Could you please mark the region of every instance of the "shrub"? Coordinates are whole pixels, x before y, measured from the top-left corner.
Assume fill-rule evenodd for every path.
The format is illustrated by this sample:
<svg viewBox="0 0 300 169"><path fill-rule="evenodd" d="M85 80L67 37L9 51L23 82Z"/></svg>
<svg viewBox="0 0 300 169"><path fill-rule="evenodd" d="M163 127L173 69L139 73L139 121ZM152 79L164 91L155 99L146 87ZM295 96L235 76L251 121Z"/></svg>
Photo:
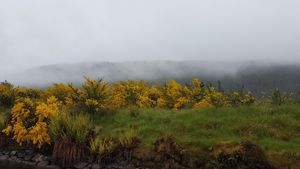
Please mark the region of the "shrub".
<svg viewBox="0 0 300 169"><path fill-rule="evenodd" d="M101 79L94 80L89 78L85 77L85 81L80 88L75 87L71 84L68 85L68 87L60 85L60 89L58 93L60 93L61 97L64 98L64 102L70 109L75 110L76 113L80 112L81 113L85 112L92 113L99 112L103 112L111 108L110 99L110 90L107 82L105 82ZM66 89L69 94L63 94Z"/></svg>
<svg viewBox="0 0 300 169"><path fill-rule="evenodd" d="M245 93L241 91L235 91L231 93L229 93L229 99L232 106L248 105L252 105L256 103L257 101L256 99L250 91L249 91Z"/></svg>
<svg viewBox="0 0 300 169"><path fill-rule="evenodd" d="M102 138L98 136L90 142L90 149L96 161L100 164L105 163L103 164L111 163L117 156L118 152L119 144L116 138L110 136Z"/></svg>
<svg viewBox="0 0 300 169"><path fill-rule="evenodd" d="M157 91L153 87L150 91L149 85L147 82L143 81L134 81L128 80L130 81L123 81L116 83L113 84L111 88L112 98L112 103L116 108L125 107L149 107L153 106L153 101L151 100L151 96L155 97L156 94L157 96Z"/></svg>
<svg viewBox="0 0 300 169"><path fill-rule="evenodd" d="M128 129L124 131L119 135L118 139L120 143L121 146L126 149L129 149L136 146L139 143L138 134L136 130L132 128Z"/></svg>
<svg viewBox="0 0 300 169"><path fill-rule="evenodd" d="M215 107L223 107L230 106L230 102L228 97L223 93L215 90L214 86L210 85L206 91L204 98L205 99L207 100L209 104Z"/></svg>
<svg viewBox="0 0 300 169"><path fill-rule="evenodd" d="M170 80L166 82L165 86L161 89L163 94L158 100L158 107L165 107L170 108L176 110L180 109L184 107L189 103L190 103L189 94L190 96L190 90L185 85L184 87L180 84L174 80Z"/></svg>
<svg viewBox="0 0 300 169"><path fill-rule="evenodd" d="M53 139L58 139L62 138L62 139L77 143L85 143L88 139L89 133L90 135L92 128L93 130L93 126L88 115L85 114L71 115L67 113L63 113L58 116L55 117L50 120L49 129L50 134Z"/></svg>
<svg viewBox="0 0 300 169"><path fill-rule="evenodd" d="M46 143L50 144L50 137L48 133L48 121L50 117L55 116L59 113L59 107L58 109L59 104L55 97L48 98L46 103L37 103L33 102L30 98L26 98L19 100L19 102L15 104L12 110L11 121L10 119L8 126L2 131L7 135L12 135L14 140L21 145L25 143L32 143L40 148Z"/></svg>
<svg viewBox="0 0 300 169"><path fill-rule="evenodd" d="M291 94L286 93L281 91L277 88L274 88L272 91L270 98L271 102L271 104L275 105L279 105L279 106L290 102L292 99L292 98Z"/></svg>
<svg viewBox="0 0 300 169"><path fill-rule="evenodd" d="M36 99L40 99L43 93L43 91L39 89L35 88L18 87L16 87L15 90L15 94L16 100L24 98L29 98L34 100ZM45 100L50 97L54 95L50 95L46 97Z"/></svg>
<svg viewBox="0 0 300 169"><path fill-rule="evenodd" d="M0 114L0 131L2 131L5 127L6 116L4 114Z"/></svg>
<svg viewBox="0 0 300 169"><path fill-rule="evenodd" d="M73 85L69 84L71 85L66 85L62 83L55 83L54 85L46 89L43 94L44 94L44 98L45 97L55 96L59 101L61 101L66 104L66 101L68 97L70 97L73 91L71 86Z"/></svg>
<svg viewBox="0 0 300 169"><path fill-rule="evenodd" d="M139 145L140 141L138 137L137 131L131 128L126 130L125 130L120 133L114 137L108 136L104 137L98 136L90 142L90 148L91 152L95 155L96 160L100 163L105 163L112 162L117 156L122 157L127 160L130 160L132 156L132 151Z"/></svg>
<svg viewBox="0 0 300 169"><path fill-rule="evenodd" d="M64 167L68 167L73 164L78 162L85 157L87 150L86 144L90 139L91 130L93 129L93 126L88 115L84 114L73 115L66 113L61 113L60 115L55 117L51 119L49 126L49 131L51 136L55 141L52 156L55 161L59 164Z"/></svg>
<svg viewBox="0 0 300 169"><path fill-rule="evenodd" d="M104 155L105 154L109 154L115 151L115 150L118 146L118 144L114 138L110 137L100 138L102 137L97 137L91 141L90 144L90 148L93 153Z"/></svg>
<svg viewBox="0 0 300 169"><path fill-rule="evenodd" d="M5 134L2 132L1 132L5 127L6 116L4 114L0 114L0 147L5 146L7 142L7 138Z"/></svg>

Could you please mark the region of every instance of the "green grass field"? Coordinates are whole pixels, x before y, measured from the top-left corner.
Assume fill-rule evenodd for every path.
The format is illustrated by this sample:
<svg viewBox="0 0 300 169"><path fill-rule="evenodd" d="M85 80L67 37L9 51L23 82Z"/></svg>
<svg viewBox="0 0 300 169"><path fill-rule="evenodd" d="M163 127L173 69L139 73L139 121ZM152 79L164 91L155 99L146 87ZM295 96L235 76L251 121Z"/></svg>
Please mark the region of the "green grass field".
<svg viewBox="0 0 300 169"><path fill-rule="evenodd" d="M187 109L178 111L162 109L121 109L109 115L94 114L90 117L99 130L101 136L112 135L132 126L137 129L143 145L150 145L158 138L164 136L171 135L175 137L179 144L187 148L193 148L195 147L207 149L213 145L222 141L239 141L245 139L250 140L258 144L265 150L271 152L293 152L300 153L300 105L269 106L265 105L261 106L249 106L226 108L213 108L198 110ZM1 108L0 118L2 125L9 110Z"/></svg>
<svg viewBox="0 0 300 169"><path fill-rule="evenodd" d="M287 105L279 107L273 106L260 106L225 108L215 108L199 110L182 110L178 111L159 109L139 109L135 110L123 109L117 111L112 115L104 115L94 114L92 117L93 121L100 130L103 135L107 135L119 132L128 127L135 127L137 128L143 144L152 144L158 137L169 135L173 135L180 144L187 147L194 147L209 148L214 144L223 141L239 141L245 139L250 140L258 144L266 151L287 152L300 152L300 105Z"/></svg>

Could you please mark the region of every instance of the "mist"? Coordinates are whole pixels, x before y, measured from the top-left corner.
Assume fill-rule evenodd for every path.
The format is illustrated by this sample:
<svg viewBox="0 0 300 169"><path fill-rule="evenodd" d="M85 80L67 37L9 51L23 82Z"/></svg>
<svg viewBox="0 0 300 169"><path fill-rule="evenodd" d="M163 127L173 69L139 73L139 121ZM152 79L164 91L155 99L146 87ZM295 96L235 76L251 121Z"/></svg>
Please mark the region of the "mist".
<svg viewBox="0 0 300 169"><path fill-rule="evenodd" d="M61 82L76 82L82 80L84 75L93 76L102 76L109 81L141 78L154 80L162 78L178 78L196 75L216 77L220 78L235 75L246 65L250 65L249 61L259 65L298 64L300 60L300 14L299 10L300 2L296 0L279 1L263 0L229 0L225 1L213 0L194 1L168 0L161 1L117 0L108 1L52 0L37 1L33 0L24 1L10 0L11 1L0 1L0 81L9 80L18 85L27 85L38 84L47 85L56 81ZM93 68L100 63L112 63L112 67L120 66L114 75L110 69ZM161 68L166 60L179 62L169 67ZM197 65L188 66L177 64L182 61L192 63L196 61ZM149 61L148 64L137 65L136 61ZM153 61L162 62L156 66L152 67ZM53 67L47 73L47 66ZM117 63L130 62L130 64L119 64ZM58 69L55 65L61 65ZM195 72L205 72L200 74Z"/></svg>

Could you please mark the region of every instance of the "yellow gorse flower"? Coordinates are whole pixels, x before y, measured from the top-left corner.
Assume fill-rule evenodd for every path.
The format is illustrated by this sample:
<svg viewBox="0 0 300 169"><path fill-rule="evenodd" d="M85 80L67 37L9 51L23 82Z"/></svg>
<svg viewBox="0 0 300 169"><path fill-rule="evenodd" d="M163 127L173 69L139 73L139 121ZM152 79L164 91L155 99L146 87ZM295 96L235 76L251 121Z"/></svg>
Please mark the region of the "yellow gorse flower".
<svg viewBox="0 0 300 169"><path fill-rule="evenodd" d="M7 127L2 131L8 135L12 135L14 140L21 145L25 143L32 143L40 148L46 143L50 145L50 137L48 133L48 125L47 121L50 117L57 116L59 112L59 108L60 104L57 99L53 95L47 99L46 103L42 102L37 104L36 108L32 100L28 98L23 99L21 102L15 104L12 110L12 119Z"/></svg>

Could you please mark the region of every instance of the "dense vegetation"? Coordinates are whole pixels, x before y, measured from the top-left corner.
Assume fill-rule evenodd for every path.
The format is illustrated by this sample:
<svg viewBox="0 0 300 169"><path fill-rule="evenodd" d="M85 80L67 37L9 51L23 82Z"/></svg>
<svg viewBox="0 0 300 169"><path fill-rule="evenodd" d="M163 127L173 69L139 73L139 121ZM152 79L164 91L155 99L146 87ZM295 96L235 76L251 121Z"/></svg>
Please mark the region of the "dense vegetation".
<svg viewBox="0 0 300 169"><path fill-rule="evenodd" d="M79 161L88 154L92 154L93 158L100 163L106 163L112 161L115 156L121 156L127 160L131 159L132 151L142 145L145 152L150 145L160 145L166 142L176 149L175 142L186 149L193 151L203 150L207 151L214 145L220 142L229 140L239 142L245 140L251 140L269 152L283 152L300 153L300 104L294 94L282 92L278 89L274 89L258 98L254 97L250 91L239 90L233 91L224 91L220 82L216 88L211 84L206 84L195 78L188 84L182 85L174 80L167 81L162 85L158 83L150 84L145 81L123 81L110 84L100 79L96 80L87 78L80 88L70 84L55 84L50 87L43 89L16 87L7 82L0 83L0 100L1 112L0 117L1 137L11 138L11 143L22 146L29 146L40 149L53 145L52 157L62 166L67 166L74 162Z"/></svg>

